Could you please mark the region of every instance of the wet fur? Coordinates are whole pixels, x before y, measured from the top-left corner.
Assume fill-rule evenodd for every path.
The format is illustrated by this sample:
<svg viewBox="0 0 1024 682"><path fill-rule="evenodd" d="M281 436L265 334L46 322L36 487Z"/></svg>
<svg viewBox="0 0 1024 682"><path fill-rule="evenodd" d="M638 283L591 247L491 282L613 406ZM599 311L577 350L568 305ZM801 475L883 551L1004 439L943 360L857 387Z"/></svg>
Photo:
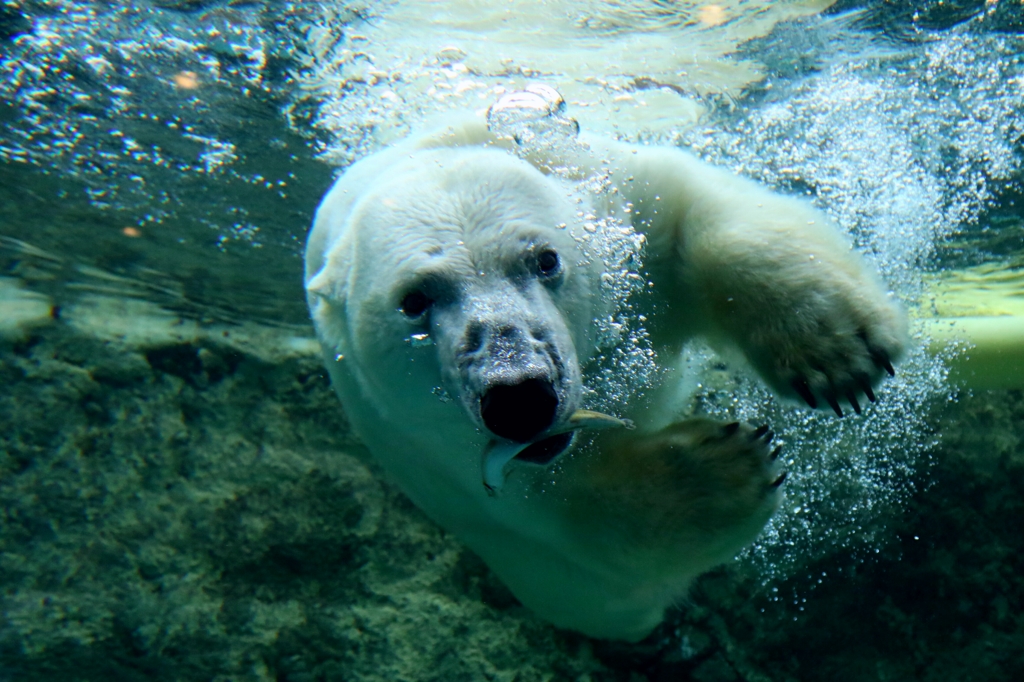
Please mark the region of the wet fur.
<svg viewBox="0 0 1024 682"><path fill-rule="evenodd" d="M580 436L581 447L563 459L557 472L523 467L514 472L501 496L490 497L481 482L481 457L491 440L473 413L479 390L456 360L477 317L473 304L495 296L491 312L558 346L557 362L582 365L594 348L592 319L605 313L597 293L604 264L590 261L556 224L579 220L557 178L543 174L550 167L569 165L580 178L610 170L611 191L595 209L631 222L648 240L646 265L655 287L641 302L660 357L669 358L694 335L740 349L769 385L782 395L838 407L865 398L906 347L905 317L877 279L822 215L809 206L708 166L680 149L634 148L590 137L567 158L553 158L542 150L525 162L506 153L512 142L492 137L483 121L469 116L458 124L411 138L350 168L322 202L306 250L308 302L331 376L354 427L399 484L421 508L481 555L523 603L553 623L598 637L636 640L646 635L699 572L727 559L753 539L779 504L782 480L766 433L745 425L690 418L656 430L650 405L638 399L627 416L640 426L636 431ZM451 302L426 328L401 318L399 296L433 262L458 289ZM556 245L570 267L559 287L518 279L514 287L503 271L538 238ZM582 405L577 375L563 369L573 379L560 388L561 421ZM408 345L414 329L427 329L436 345L425 350ZM439 385L461 400L438 400Z"/></svg>

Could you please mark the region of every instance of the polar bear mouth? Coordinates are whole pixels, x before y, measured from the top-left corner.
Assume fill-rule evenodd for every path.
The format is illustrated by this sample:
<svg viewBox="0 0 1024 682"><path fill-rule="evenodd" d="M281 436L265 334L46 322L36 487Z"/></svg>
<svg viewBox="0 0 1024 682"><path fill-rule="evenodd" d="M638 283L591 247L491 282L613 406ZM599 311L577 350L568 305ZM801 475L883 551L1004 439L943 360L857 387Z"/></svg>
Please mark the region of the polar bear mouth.
<svg viewBox="0 0 1024 682"><path fill-rule="evenodd" d="M576 431L557 434L532 443L513 458L516 461L542 466L547 466L564 452L572 444Z"/></svg>
<svg viewBox="0 0 1024 682"><path fill-rule="evenodd" d="M528 443L551 427L558 413L559 399L554 384L546 379L531 378L514 384L499 384L491 387L481 397L479 403L480 416L487 429L497 436L518 443Z"/></svg>
<svg viewBox="0 0 1024 682"><path fill-rule="evenodd" d="M564 452L573 441L574 430L555 434L529 444L523 444L497 441L492 441L484 451L483 455L482 470L483 485L488 495L495 496L504 485L506 464L515 461L537 466L546 466Z"/></svg>
<svg viewBox="0 0 1024 682"><path fill-rule="evenodd" d="M505 466L514 461L542 467L546 467L568 449L573 442L576 431L581 430L627 429L632 430L635 426L631 420L617 418L603 413L585 409L575 411L565 423L555 429L555 432L532 443L515 443L507 441L493 441L483 450L482 472L483 484L488 495L496 496L505 482Z"/></svg>

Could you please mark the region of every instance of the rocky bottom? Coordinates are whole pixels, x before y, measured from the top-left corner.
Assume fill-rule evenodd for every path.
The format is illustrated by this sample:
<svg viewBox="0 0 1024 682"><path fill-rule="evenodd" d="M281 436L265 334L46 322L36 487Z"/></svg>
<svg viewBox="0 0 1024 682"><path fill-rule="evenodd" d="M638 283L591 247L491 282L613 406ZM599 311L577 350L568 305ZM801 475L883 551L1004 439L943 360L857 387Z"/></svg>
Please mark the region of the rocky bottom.
<svg viewBox="0 0 1024 682"><path fill-rule="evenodd" d="M273 680L281 682L429 680L718 681L1024 680L1024 460L1024 400L1019 392L989 393L930 408L942 442L920 473L918 491L896 519L886 518L889 541L869 556L813 555L788 577L768 582L751 561L734 562L700 579L690 598L653 637L636 646L602 642L557 630L529 614L474 555L424 517L386 479L351 433L306 332L190 323L146 303L95 299L9 331L0 344L0 608L0 680ZM809 576L826 576L808 591Z"/></svg>

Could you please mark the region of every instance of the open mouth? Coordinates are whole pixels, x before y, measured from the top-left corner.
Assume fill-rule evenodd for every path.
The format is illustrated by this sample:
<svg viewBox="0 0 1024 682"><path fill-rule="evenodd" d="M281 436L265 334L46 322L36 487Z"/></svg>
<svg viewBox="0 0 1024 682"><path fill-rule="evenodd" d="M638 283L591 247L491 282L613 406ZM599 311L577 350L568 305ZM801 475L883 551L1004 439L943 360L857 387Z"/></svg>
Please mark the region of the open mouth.
<svg viewBox="0 0 1024 682"><path fill-rule="evenodd" d="M509 439L492 440L483 451L482 462L482 477L485 490L492 496L496 495L505 482L505 466L514 460L536 466L547 466L568 449L572 443L575 433L579 430L599 430L611 428L633 429L634 425L629 419L621 419L595 411L581 409L575 411L566 422L557 428L557 432L534 442L516 442Z"/></svg>
<svg viewBox="0 0 1024 682"><path fill-rule="evenodd" d="M489 495L495 495L503 486L505 479L505 466L513 460L535 466L545 466L552 462L567 449L573 440L575 431L569 431L547 437L527 445L497 441L493 441L484 452L482 468L484 486Z"/></svg>
<svg viewBox="0 0 1024 682"><path fill-rule="evenodd" d="M557 434L531 444L516 455L513 460L541 466L545 466L549 464L569 447L575 435L575 431Z"/></svg>
<svg viewBox="0 0 1024 682"><path fill-rule="evenodd" d="M498 384L489 388L479 400L479 413L484 424L490 432L502 438L519 443L528 443L550 427L558 414L559 400L555 386L551 380L537 378L530 378L514 384Z"/></svg>

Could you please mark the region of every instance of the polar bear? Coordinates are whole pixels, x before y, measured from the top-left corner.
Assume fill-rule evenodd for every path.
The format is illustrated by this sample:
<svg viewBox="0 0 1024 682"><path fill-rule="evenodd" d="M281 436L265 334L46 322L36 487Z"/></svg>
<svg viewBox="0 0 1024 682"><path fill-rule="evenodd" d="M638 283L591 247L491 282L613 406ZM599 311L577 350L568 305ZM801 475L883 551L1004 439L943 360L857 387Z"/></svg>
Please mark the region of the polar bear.
<svg viewBox="0 0 1024 682"><path fill-rule="evenodd" d="M480 555L525 606L556 625L601 638L641 640L662 620L665 608L683 596L694 576L728 559L757 536L779 503L784 479L768 428L692 417L661 425L652 416L662 393L637 390L624 415L593 413L583 388L595 347L595 321L608 312L600 284L607 265L589 253L581 223L592 213L616 219L644 236L646 288L633 301L658 357L669 363L693 336L736 347L777 394L841 411L843 403L860 413L860 397L875 401L873 388L904 351L908 332L901 308L823 215L800 200L772 193L754 183L707 165L679 148L629 145L580 133L569 145L526 145L519 135L495 128L497 105L485 116L469 115L352 164L327 194L317 212L306 250L306 295L331 380L358 435L416 504ZM570 189L596 179L583 207ZM541 107L524 93L505 109ZM550 106L547 119L566 121Z"/></svg>

